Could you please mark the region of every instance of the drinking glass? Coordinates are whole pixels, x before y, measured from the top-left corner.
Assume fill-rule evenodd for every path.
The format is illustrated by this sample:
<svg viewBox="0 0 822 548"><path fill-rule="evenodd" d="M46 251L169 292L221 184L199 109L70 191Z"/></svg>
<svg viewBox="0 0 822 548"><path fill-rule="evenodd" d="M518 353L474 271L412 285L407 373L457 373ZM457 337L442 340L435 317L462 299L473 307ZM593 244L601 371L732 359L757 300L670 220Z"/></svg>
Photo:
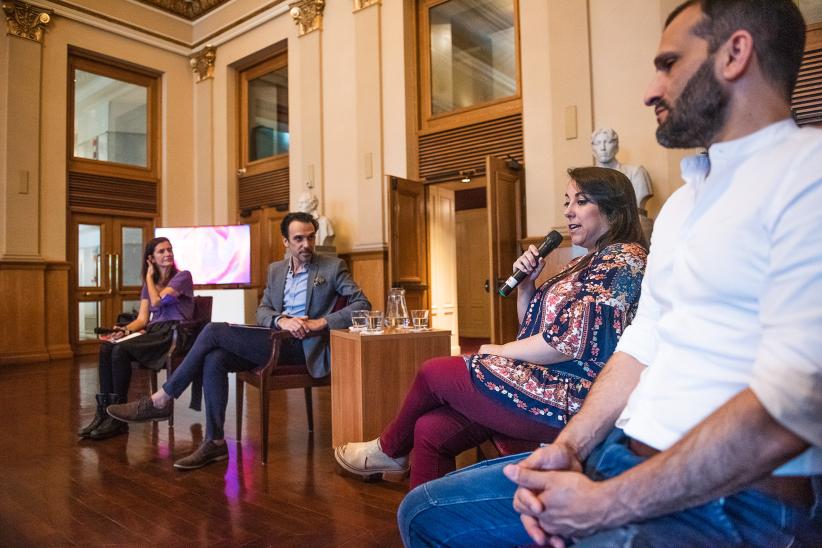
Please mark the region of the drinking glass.
<svg viewBox="0 0 822 548"><path fill-rule="evenodd" d="M428 324L429 310L412 310L411 315L412 315L413 327L416 330L424 330L428 328Z"/></svg>
<svg viewBox="0 0 822 548"><path fill-rule="evenodd" d="M383 332L384 320L384 316L382 311L370 311L367 317L367 321L366 332L374 334L378 334Z"/></svg>
<svg viewBox="0 0 822 548"><path fill-rule="evenodd" d="M351 312L352 324L352 331L362 331L366 329L367 323L368 311L364 310L356 310Z"/></svg>

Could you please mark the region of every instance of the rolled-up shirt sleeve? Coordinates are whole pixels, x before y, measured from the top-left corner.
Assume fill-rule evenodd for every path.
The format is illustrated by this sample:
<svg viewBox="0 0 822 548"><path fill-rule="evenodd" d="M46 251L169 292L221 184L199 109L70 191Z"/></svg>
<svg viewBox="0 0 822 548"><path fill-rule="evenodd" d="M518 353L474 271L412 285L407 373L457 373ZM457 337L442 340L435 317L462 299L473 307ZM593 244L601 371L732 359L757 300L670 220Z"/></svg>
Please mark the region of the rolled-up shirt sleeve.
<svg viewBox="0 0 822 548"><path fill-rule="evenodd" d="M760 311L762 334L757 351L750 388L775 420L814 446L822 446L822 178L786 189L785 196L774 196L774 213L764 215L770 224L771 244L768 281L763 288ZM818 161L819 168L814 175L822 174L822 161Z"/></svg>

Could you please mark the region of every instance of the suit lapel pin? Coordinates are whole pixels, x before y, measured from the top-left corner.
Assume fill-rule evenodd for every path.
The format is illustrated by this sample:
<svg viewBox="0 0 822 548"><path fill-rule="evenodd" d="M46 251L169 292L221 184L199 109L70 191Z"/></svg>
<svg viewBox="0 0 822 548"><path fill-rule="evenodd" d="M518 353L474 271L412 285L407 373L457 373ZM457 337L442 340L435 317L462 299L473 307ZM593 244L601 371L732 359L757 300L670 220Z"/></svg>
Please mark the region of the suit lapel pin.
<svg viewBox="0 0 822 548"><path fill-rule="evenodd" d="M318 276L314 278L313 282L313 286L316 287L325 283L327 281L322 276Z"/></svg>

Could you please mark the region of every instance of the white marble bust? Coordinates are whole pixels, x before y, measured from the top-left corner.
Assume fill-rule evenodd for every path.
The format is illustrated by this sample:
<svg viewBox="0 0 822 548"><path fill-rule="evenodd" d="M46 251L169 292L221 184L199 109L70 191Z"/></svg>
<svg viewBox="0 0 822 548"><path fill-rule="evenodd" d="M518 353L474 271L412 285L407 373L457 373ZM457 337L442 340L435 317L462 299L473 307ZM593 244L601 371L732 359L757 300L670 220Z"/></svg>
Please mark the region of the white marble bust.
<svg viewBox="0 0 822 548"><path fill-rule="evenodd" d="M615 159L619 149L619 136L612 128L601 128L592 133L591 144L596 166L615 169L626 175L631 182L637 198L637 205L642 215L646 217L645 203L653 195L653 191L649 175L643 166L622 164Z"/></svg>
<svg viewBox="0 0 822 548"><path fill-rule="evenodd" d="M333 242L335 234L332 224L326 217L318 214L318 208L319 202L317 197L312 193L310 189L306 189L300 196L298 201L297 208L299 211L311 214L318 223L316 242L317 246L333 246Z"/></svg>

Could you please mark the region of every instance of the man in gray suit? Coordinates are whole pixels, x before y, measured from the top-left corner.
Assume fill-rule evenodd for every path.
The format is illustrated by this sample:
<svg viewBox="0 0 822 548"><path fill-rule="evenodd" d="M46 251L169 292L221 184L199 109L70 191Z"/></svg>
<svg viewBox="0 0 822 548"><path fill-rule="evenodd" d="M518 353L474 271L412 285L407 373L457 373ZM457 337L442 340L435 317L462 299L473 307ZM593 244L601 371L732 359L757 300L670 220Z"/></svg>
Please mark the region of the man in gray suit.
<svg viewBox="0 0 822 548"><path fill-rule="evenodd" d="M211 323L204 328L184 360L159 391L154 394L126 404L109 406L108 413L115 418L129 422L165 421L171 413L171 402L182 394L188 386L201 380L206 404L206 438L194 453L174 463L175 468L183 470L194 469L229 457L223 431L228 397L228 372L253 370L269 361L271 350L270 329L290 331L294 338L285 340L280 352L280 363L305 364L312 377L320 378L330 374L329 330L351 326L351 311L370 309L370 303L353 280L344 262L340 258L318 255L314 252L317 224L310 214L296 212L287 214L280 225L286 251L286 259L270 264L267 285L256 315L258 327L236 326L224 323ZM346 299L346 307L334 310L340 296ZM192 406L198 408L200 399L195 396Z"/></svg>

